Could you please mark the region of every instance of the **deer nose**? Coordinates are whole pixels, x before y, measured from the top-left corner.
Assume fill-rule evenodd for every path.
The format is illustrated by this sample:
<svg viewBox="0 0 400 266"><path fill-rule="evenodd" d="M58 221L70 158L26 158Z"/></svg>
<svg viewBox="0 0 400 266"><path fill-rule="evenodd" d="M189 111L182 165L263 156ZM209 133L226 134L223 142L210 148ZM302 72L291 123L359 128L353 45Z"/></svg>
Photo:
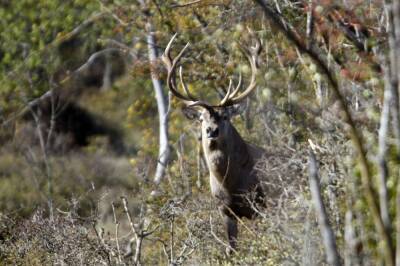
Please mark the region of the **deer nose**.
<svg viewBox="0 0 400 266"><path fill-rule="evenodd" d="M206 130L207 136L209 138L216 138L218 136L219 132L218 128L214 129L214 130L210 127L209 126Z"/></svg>

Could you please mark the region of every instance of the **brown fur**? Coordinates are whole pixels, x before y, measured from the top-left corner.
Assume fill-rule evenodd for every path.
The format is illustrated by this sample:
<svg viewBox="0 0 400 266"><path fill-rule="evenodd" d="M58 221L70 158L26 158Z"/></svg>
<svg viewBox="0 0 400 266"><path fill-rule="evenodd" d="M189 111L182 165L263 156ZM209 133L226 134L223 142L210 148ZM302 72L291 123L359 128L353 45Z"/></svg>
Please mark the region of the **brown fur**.
<svg viewBox="0 0 400 266"><path fill-rule="evenodd" d="M256 215L248 200L250 193L259 203L263 200L264 194L260 185L255 165L263 156L265 150L245 142L231 123L227 114L227 110L216 111L203 109L199 116L201 122L202 132L202 144L204 153L209 170L210 176L210 185L212 195L219 200L220 206L220 210L225 217L225 221L229 242L231 249L236 249L237 227L237 218L245 217L251 219Z"/></svg>

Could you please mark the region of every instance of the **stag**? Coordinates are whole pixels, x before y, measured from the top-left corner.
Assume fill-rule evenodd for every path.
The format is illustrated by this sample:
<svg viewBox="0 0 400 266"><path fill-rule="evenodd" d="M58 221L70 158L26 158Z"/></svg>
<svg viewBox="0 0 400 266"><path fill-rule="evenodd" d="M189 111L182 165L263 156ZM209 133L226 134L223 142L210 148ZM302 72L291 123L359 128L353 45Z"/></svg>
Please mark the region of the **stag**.
<svg viewBox="0 0 400 266"><path fill-rule="evenodd" d="M256 86L257 58L261 50L261 44L258 38L255 46L249 49L241 47L250 63L251 69L251 79L247 88L241 91L242 79L240 74L237 86L233 88L233 83L231 78L225 95L217 105L198 99L191 94L182 76L182 66L179 71L180 82L185 94L181 93L178 89L176 81L176 69L185 51L189 45L189 42L174 59L171 55L171 47L176 35L176 33L171 39L162 56L162 60L168 71L167 84L171 93L186 104L184 112L189 119L197 118L201 122L202 146L209 171L211 192L213 196L219 200L219 209L223 216L229 243L228 253L237 249L238 219L245 217L250 219L254 218L256 213L249 201L249 195L260 202L265 197L254 166L263 155L264 150L246 142L231 123L230 119L236 112L235 106L249 96Z"/></svg>

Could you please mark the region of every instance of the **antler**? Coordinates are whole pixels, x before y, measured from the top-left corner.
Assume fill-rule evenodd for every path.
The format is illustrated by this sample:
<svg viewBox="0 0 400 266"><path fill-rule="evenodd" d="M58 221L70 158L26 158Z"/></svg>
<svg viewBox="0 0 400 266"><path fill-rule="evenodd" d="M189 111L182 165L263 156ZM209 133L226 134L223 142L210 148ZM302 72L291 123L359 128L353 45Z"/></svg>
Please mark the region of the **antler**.
<svg viewBox="0 0 400 266"><path fill-rule="evenodd" d="M241 45L241 48L244 52L249 61L251 68L252 73L250 83L246 89L241 93L237 95L240 89L242 79L240 73L238 85L235 90L231 93L231 86L232 82L231 81L225 96L221 101L219 105L220 107L230 106L238 103L248 96L255 88L256 86L257 62L258 56L261 51L261 41L252 30L248 29L250 33L254 38L256 42L255 46L248 49Z"/></svg>
<svg viewBox="0 0 400 266"><path fill-rule="evenodd" d="M187 96L183 95L178 91L175 78L177 77L175 73L177 65L185 51L190 44L188 42L185 46L177 56L176 58L172 59L170 51L173 42L177 35L177 32L171 39L166 48L161 58L165 65L167 69L168 73L167 80L167 84L170 91L178 98L184 101L187 105L193 104L196 100L189 92L187 87L182 78L182 68L180 68L180 77L182 86L186 92Z"/></svg>
<svg viewBox="0 0 400 266"><path fill-rule="evenodd" d="M249 86L241 93L237 95L241 87L242 81L242 77L240 73L238 84L234 90L232 90L232 82L231 78L226 94L219 104L215 105L212 105L207 102L197 99L190 93L186 84L183 79L182 72L182 67L180 67L179 72L180 81L183 89L186 95L184 95L178 91L176 80L176 74L175 72L181 58L189 45L189 43L187 43L177 56L173 59L170 52L171 46L177 35L176 33L171 39L166 48L161 58L165 65L168 71L167 80L167 84L170 91L179 99L189 106L201 106L207 109L215 107L224 107L233 105L241 101L251 93L256 86L255 80L257 71L257 59L261 49L261 41L256 37L256 45L247 50L244 46L241 47L250 63L252 72L251 80ZM255 35L253 31L249 30L254 37Z"/></svg>

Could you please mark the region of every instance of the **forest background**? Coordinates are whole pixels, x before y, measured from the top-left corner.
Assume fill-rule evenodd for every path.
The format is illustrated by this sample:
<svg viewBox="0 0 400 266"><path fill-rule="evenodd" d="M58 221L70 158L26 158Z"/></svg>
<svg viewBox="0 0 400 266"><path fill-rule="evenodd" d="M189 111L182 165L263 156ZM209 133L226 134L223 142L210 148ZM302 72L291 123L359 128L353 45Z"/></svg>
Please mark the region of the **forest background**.
<svg viewBox="0 0 400 266"><path fill-rule="evenodd" d="M0 264L22 264L26 265L69 264L145 265L170 264L334 265L400 265L400 194L399 169L400 151L399 87L400 45L400 1L314 0L309 1L225 0L166 1L152 0L67 0L0 0ZM191 92L211 102L216 102L232 78L236 82L240 72L247 83L251 70L239 46L252 46L251 29L262 42L256 90L241 106L242 113L231 121L246 140L265 149L268 155L258 167L265 174L267 186L279 193L273 197L275 208L257 209L259 216L255 221L240 221L239 251L229 257L224 254L226 242L219 213L209 191L208 172L199 143L198 124L185 118L181 111L183 105L169 93L165 85L166 75L160 56L173 35L179 33L174 49L178 51L189 41L191 45L183 57L183 74Z"/></svg>

